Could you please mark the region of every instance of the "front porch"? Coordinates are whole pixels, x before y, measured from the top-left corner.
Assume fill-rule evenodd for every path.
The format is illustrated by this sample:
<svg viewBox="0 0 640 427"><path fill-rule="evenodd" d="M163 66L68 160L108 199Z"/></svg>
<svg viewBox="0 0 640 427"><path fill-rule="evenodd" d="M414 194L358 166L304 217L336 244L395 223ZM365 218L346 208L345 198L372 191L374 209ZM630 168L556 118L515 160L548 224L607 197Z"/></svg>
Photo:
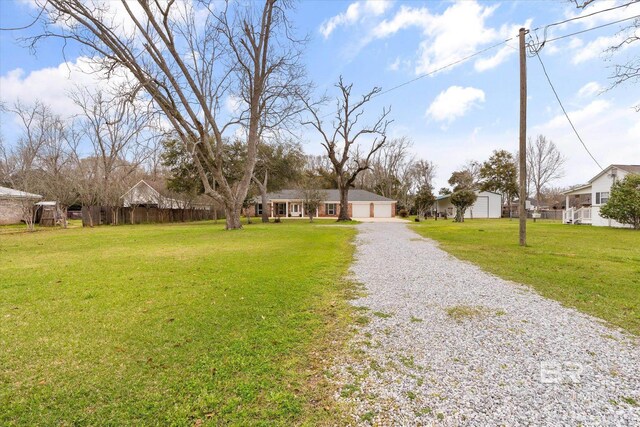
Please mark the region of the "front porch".
<svg viewBox="0 0 640 427"><path fill-rule="evenodd" d="M269 218L283 217L288 218L303 218L308 216L309 214L306 210L302 200L282 200L280 201L276 200L268 203L267 206ZM262 210L263 208L261 203L257 203L255 212L256 216L262 215ZM319 217L319 212L317 208L314 217Z"/></svg>
<svg viewBox="0 0 640 427"><path fill-rule="evenodd" d="M562 211L563 215L563 223L568 224L583 224L592 225L592 215L591 198L592 186L588 184L582 186L576 187L571 190L564 193L565 197L565 210Z"/></svg>
<svg viewBox="0 0 640 427"><path fill-rule="evenodd" d="M588 207L572 208L574 207L563 210L563 223L568 224L585 224L592 225L592 208Z"/></svg>

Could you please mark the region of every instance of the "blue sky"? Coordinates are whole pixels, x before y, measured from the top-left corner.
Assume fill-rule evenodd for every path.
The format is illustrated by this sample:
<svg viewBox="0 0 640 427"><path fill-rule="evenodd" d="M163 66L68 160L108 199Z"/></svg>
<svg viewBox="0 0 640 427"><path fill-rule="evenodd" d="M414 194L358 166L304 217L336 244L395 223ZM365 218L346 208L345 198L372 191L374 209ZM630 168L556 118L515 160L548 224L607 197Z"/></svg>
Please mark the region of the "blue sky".
<svg viewBox="0 0 640 427"><path fill-rule="evenodd" d="M341 74L360 94L375 86L389 89L516 35L519 27L536 28L579 15L624 4L620 1L601 0L583 12L565 1L425 1L332 1L302 1L291 16L300 33L308 33L310 37L305 59L309 74L317 86L317 94L335 94L333 85ZM407 136L412 140L416 156L433 161L438 167L436 187L443 186L453 170L469 160L484 161L496 149L517 150L518 141L519 93L517 43L515 39L471 60L418 80L378 97L369 106L370 119L386 106L391 106L393 122L389 129L392 137ZM607 91L612 65L640 52L640 42L611 58L601 52L615 41L622 23L547 43L540 53L559 95L587 146L603 167L611 163L640 164L640 115L632 107L640 103L640 85L630 84ZM40 97L64 115L74 108L64 94L75 84L95 84L91 76L68 70L60 41L46 41L34 55L17 40L35 30L0 32L0 99L10 104L19 98L28 103ZM563 116L536 58L528 58L528 136L543 134L555 142L566 157L565 176L555 184L566 186L585 182L600 170L582 147ZM630 6L550 28L548 38L565 35L640 14L640 2ZM2 0L0 4L0 27L20 26L30 22L35 13L28 0ZM313 132L303 131L304 149L310 153L321 153L321 148ZM16 125L10 118L2 116L2 132L9 143L17 136ZM68 45L64 52L67 60L74 66L82 54L77 46Z"/></svg>

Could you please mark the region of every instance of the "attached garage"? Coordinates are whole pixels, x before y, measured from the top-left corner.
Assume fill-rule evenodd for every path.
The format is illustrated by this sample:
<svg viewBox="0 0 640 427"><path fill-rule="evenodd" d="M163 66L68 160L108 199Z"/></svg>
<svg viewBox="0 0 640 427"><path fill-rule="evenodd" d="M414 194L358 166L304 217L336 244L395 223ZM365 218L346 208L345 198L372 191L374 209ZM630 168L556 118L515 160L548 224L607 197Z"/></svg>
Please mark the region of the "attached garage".
<svg viewBox="0 0 640 427"><path fill-rule="evenodd" d="M370 204L366 203L367 204L361 203L352 203L352 217L357 218L363 218L370 217Z"/></svg>
<svg viewBox="0 0 640 427"><path fill-rule="evenodd" d="M374 217L379 218L390 218L393 216L392 213L392 208L391 204L384 204L381 202L377 203L374 203Z"/></svg>
<svg viewBox="0 0 640 427"><path fill-rule="evenodd" d="M486 191L476 191L477 199L475 203L465 211L464 219L470 219L475 218L479 219L484 218L501 218L502 210L502 198L500 194ZM436 198L436 209L439 216L446 216L451 217L455 216L455 209L450 199L451 195L444 195Z"/></svg>

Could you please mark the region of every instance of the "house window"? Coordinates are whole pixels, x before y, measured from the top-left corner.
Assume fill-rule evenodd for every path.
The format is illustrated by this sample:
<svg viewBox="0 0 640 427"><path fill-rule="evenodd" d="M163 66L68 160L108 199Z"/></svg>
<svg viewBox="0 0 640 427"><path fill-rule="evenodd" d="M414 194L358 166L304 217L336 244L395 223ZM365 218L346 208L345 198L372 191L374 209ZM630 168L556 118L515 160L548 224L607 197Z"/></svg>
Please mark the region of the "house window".
<svg viewBox="0 0 640 427"><path fill-rule="evenodd" d="M606 204L609 199L609 192L596 192L596 203L597 205L602 204Z"/></svg>
<svg viewBox="0 0 640 427"><path fill-rule="evenodd" d="M286 215L286 203L278 203L277 206L277 214L280 215Z"/></svg>
<svg viewBox="0 0 640 427"><path fill-rule="evenodd" d="M262 215L263 211L262 209L262 205L263 204L259 203L257 205L256 203L255 209L256 215Z"/></svg>
<svg viewBox="0 0 640 427"><path fill-rule="evenodd" d="M329 215L336 215L336 204L334 203L329 203L327 204L326 205L326 214Z"/></svg>

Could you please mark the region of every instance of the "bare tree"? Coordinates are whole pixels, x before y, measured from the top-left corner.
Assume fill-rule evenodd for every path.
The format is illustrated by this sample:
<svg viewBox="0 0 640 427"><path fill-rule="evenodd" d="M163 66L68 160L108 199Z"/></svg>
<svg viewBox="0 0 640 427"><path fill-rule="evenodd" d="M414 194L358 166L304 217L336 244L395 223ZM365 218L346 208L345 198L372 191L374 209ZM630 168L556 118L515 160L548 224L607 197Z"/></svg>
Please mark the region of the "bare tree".
<svg viewBox="0 0 640 427"><path fill-rule="evenodd" d="M97 167L96 171L90 175L100 178L92 183L98 186L93 190L98 196L98 204L112 208L112 223L117 223L117 207L120 203L120 197L133 182L133 176L152 151L147 149L147 142L153 137L146 132L151 114L138 104L132 103L125 97L110 95L104 91L91 92L85 89L81 89L72 94L73 101L82 109L81 124L84 136L91 144L94 152L90 155L95 158L96 162L87 164Z"/></svg>
<svg viewBox="0 0 640 427"><path fill-rule="evenodd" d="M263 223L269 222L269 217L270 213L268 210L267 197L268 191L277 191L301 178L303 165L305 160L301 145L292 141L276 141L270 144L262 144L259 148L258 161L254 170L253 180L257 187L260 193L262 206L262 213L261 218Z"/></svg>
<svg viewBox="0 0 640 427"><path fill-rule="evenodd" d="M328 189L333 189L338 188L337 178L331 162L327 155L306 155L306 162L304 168L305 177L314 181L319 188Z"/></svg>
<svg viewBox="0 0 640 427"><path fill-rule="evenodd" d="M261 134L281 126L297 111L292 100L301 96L299 83L304 76L300 61L300 43L293 38L286 14L288 3L265 0L262 8L257 8L255 3L225 3L162 1L118 1L118 14L111 6L117 2L67 0L36 0L43 9L44 33L33 39L34 43L43 37L57 37L78 42L85 46L107 78L123 71L136 83L130 89L131 97L145 93L171 124L176 136L192 156L206 193L225 207L227 229L241 228L240 211L250 185ZM229 183L224 174L224 134L242 131L246 137L247 160L240 180ZM231 113L224 108L229 99L235 107Z"/></svg>
<svg viewBox="0 0 640 427"><path fill-rule="evenodd" d="M385 197L391 198L399 201L400 206L407 208L409 205L408 199L411 191L414 186L414 157L410 150L412 143L409 138L405 137L389 139L386 144L372 156L369 169L360 173L356 181L355 186L359 188L363 188L377 193Z"/></svg>
<svg viewBox="0 0 640 427"><path fill-rule="evenodd" d="M16 145L10 149L4 149L4 162L5 178L13 188L28 193L37 193L42 189L42 185L45 181L44 173L40 163L39 155L51 136L52 120L52 115L49 107L37 100L32 106L17 102L12 108L6 109L11 113L15 114L21 124L22 134L18 137ZM28 197L20 198L23 220L31 232L34 228L35 212L34 206L35 200Z"/></svg>
<svg viewBox="0 0 640 427"><path fill-rule="evenodd" d="M550 183L562 177L564 173L563 168L566 159L559 151L554 143L542 135L537 135L535 141L530 137L527 146L527 180L535 190L536 203L539 207L543 188Z"/></svg>
<svg viewBox="0 0 640 427"><path fill-rule="evenodd" d="M338 221L346 221L350 220L348 213L348 190L354 183L359 173L369 168L371 159L385 144L387 140L386 129L391 122L388 118L390 110L385 108L372 126L356 127L364 112L364 107L376 94L380 93L381 88L375 87L358 100L354 101L351 94L353 84L345 84L341 76L336 86L339 90L335 119L330 126L324 126L316 105L312 104L307 100L303 100L312 118L302 124L310 125L316 129L322 138L321 144L327 152L335 173L340 194L340 209ZM358 142L363 135L370 135L374 137L368 150L363 150Z"/></svg>
<svg viewBox="0 0 640 427"><path fill-rule="evenodd" d="M417 192L420 188L427 187L433 189L433 180L435 179L437 167L433 162L426 160L421 159L417 161L413 164L412 173L414 177L415 185Z"/></svg>
<svg viewBox="0 0 640 427"><path fill-rule="evenodd" d="M38 154L39 164L42 171L42 180L38 186L39 191L46 199L55 201L61 212L60 222L63 228L67 228L67 215L68 207L77 201L77 192L74 181L74 151L77 141L74 137L75 133L71 123L63 121L59 116L51 116L44 144Z"/></svg>

